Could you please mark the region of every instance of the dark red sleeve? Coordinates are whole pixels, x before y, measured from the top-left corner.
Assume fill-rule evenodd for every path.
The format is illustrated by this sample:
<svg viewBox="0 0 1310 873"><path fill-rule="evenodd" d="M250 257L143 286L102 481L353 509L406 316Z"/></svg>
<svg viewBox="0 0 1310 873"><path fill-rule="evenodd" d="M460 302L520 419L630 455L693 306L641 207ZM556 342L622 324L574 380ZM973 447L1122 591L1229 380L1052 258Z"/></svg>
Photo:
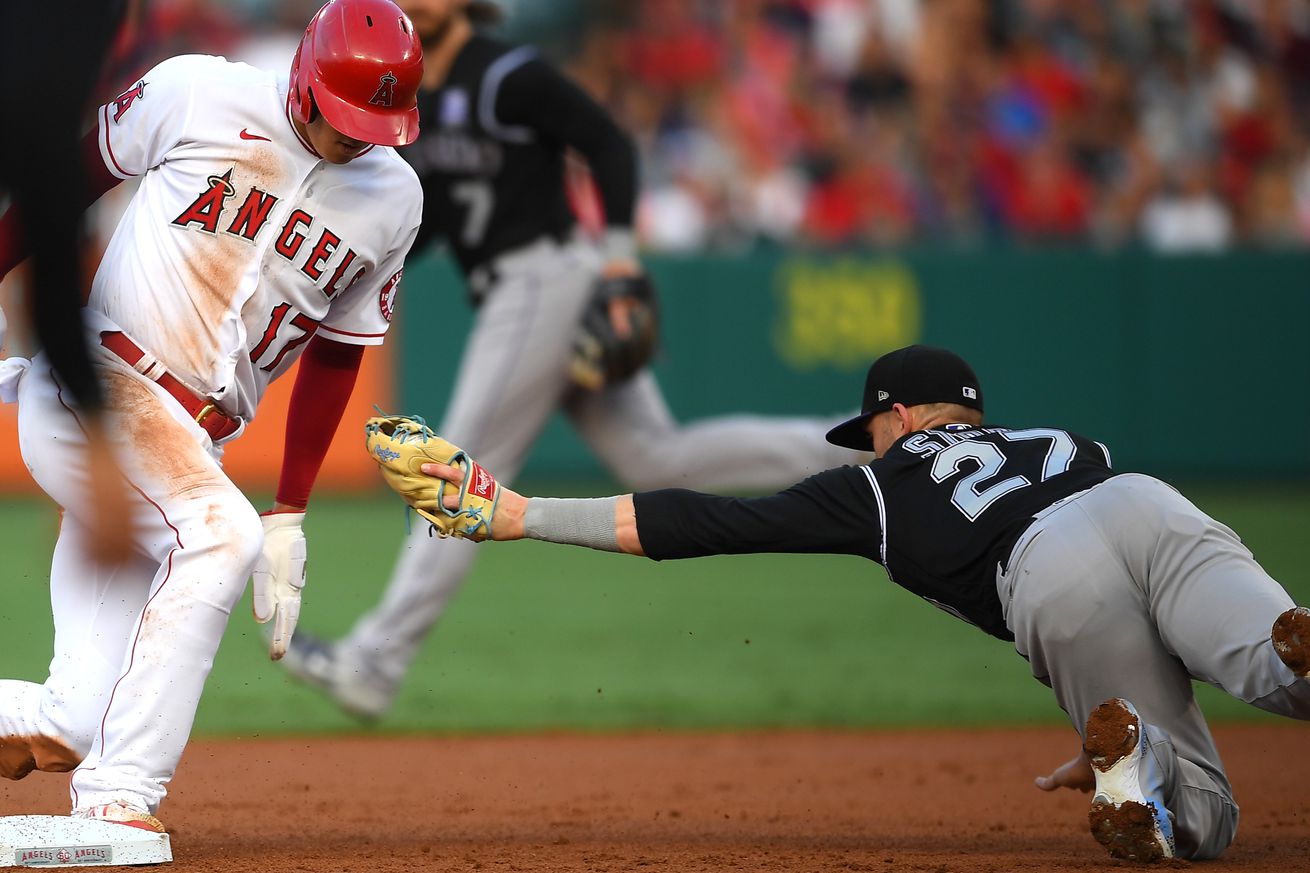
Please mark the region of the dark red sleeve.
<svg viewBox="0 0 1310 873"><path fill-rule="evenodd" d="M20 256L20 250L26 249L26 241L20 239L17 208L11 206L0 218L0 280L7 276L10 271L26 257L25 253Z"/></svg>
<svg viewBox="0 0 1310 873"><path fill-rule="evenodd" d="M290 403L284 448L284 455L276 502L299 508L307 506L312 488L345 409L355 383L365 347L342 343L315 336L309 343L300 361Z"/></svg>

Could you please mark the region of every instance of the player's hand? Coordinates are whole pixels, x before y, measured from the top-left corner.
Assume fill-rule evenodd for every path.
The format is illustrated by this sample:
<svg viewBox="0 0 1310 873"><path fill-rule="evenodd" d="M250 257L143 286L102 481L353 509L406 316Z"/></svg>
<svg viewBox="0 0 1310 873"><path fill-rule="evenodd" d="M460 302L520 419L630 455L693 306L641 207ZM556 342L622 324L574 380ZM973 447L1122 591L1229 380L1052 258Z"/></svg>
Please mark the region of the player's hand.
<svg viewBox="0 0 1310 873"><path fill-rule="evenodd" d="M621 340L628 340L633 333L631 312L638 306L638 301L630 297L615 297L608 301L609 316L615 336ZM607 278L635 277L641 275L642 269L636 261L624 259L609 262L602 268L602 277Z"/></svg>
<svg viewBox="0 0 1310 873"><path fill-rule="evenodd" d="M604 278L630 277L639 275L643 272L640 264L635 260L628 258L619 258L608 262L602 267L601 274Z"/></svg>
<svg viewBox="0 0 1310 873"><path fill-rule="evenodd" d="M1078 755L1058 767L1048 775L1035 777L1035 785L1043 791L1054 791L1060 788L1075 789L1085 793L1091 791L1095 786L1095 776L1088 756L1081 750Z"/></svg>
<svg viewBox="0 0 1310 873"><path fill-rule="evenodd" d="M527 502L527 498L505 487L502 483L497 483L501 490L497 509L491 521L487 538L493 540L506 540L521 539L523 535L523 517ZM422 473L441 479L458 487L462 484L465 475L464 467L431 462L422 464L419 468ZM457 510L461 504L458 493L444 495L443 504L447 509Z"/></svg>
<svg viewBox="0 0 1310 873"><path fill-rule="evenodd" d="M272 622L269 653L272 660L280 660L286 653L299 617L302 590L306 582L307 546L302 528L305 511L280 507L261 515L265 533L261 554L252 572L252 606L255 620L261 624Z"/></svg>

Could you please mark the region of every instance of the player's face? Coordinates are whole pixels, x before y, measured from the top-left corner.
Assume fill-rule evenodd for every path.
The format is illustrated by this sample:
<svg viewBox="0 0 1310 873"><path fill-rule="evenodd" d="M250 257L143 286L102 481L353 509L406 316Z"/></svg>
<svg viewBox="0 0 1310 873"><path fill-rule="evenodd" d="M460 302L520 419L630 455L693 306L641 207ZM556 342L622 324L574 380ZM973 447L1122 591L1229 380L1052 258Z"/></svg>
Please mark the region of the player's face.
<svg viewBox="0 0 1310 873"><path fill-rule="evenodd" d="M428 44L438 40L449 24L453 15L465 5L465 0L397 0L397 4L410 19L421 42Z"/></svg>
<svg viewBox="0 0 1310 873"><path fill-rule="evenodd" d="M313 121L306 126L306 137L317 152L326 160L334 164L345 164L352 160L368 147L369 143L347 137L328 124L321 114L317 114Z"/></svg>

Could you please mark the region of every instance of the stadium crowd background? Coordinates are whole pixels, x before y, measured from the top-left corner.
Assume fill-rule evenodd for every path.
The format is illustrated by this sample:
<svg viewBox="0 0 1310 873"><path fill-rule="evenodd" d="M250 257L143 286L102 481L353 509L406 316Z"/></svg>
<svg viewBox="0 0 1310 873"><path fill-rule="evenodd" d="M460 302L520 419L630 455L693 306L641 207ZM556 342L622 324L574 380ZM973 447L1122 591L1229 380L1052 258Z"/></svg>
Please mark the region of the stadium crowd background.
<svg viewBox="0 0 1310 873"><path fill-rule="evenodd" d="M761 245L882 248L923 243L957 245L1078 243L1110 248L1140 244L1166 252L1307 245L1310 237L1310 0L503 0L511 19L505 35L538 44L611 108L641 145L643 181L639 228L647 251L733 250ZM161 57L199 49L263 64L285 64L315 0L154 0L134 13L137 39L121 47L105 88L119 87Z"/></svg>

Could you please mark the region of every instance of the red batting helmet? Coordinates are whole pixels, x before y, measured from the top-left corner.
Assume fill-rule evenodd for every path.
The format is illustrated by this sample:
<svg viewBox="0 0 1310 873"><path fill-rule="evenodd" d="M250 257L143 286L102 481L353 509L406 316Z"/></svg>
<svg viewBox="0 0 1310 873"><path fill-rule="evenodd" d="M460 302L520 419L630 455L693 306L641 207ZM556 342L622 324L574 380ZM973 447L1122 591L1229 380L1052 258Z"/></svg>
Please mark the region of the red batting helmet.
<svg viewBox="0 0 1310 873"><path fill-rule="evenodd" d="M296 119L309 124L315 106L331 126L347 137L379 145L397 146L410 144L418 137L418 111L416 97L423 71L421 44L407 16L390 0L329 0L309 22L292 64L290 79L290 108Z"/></svg>

